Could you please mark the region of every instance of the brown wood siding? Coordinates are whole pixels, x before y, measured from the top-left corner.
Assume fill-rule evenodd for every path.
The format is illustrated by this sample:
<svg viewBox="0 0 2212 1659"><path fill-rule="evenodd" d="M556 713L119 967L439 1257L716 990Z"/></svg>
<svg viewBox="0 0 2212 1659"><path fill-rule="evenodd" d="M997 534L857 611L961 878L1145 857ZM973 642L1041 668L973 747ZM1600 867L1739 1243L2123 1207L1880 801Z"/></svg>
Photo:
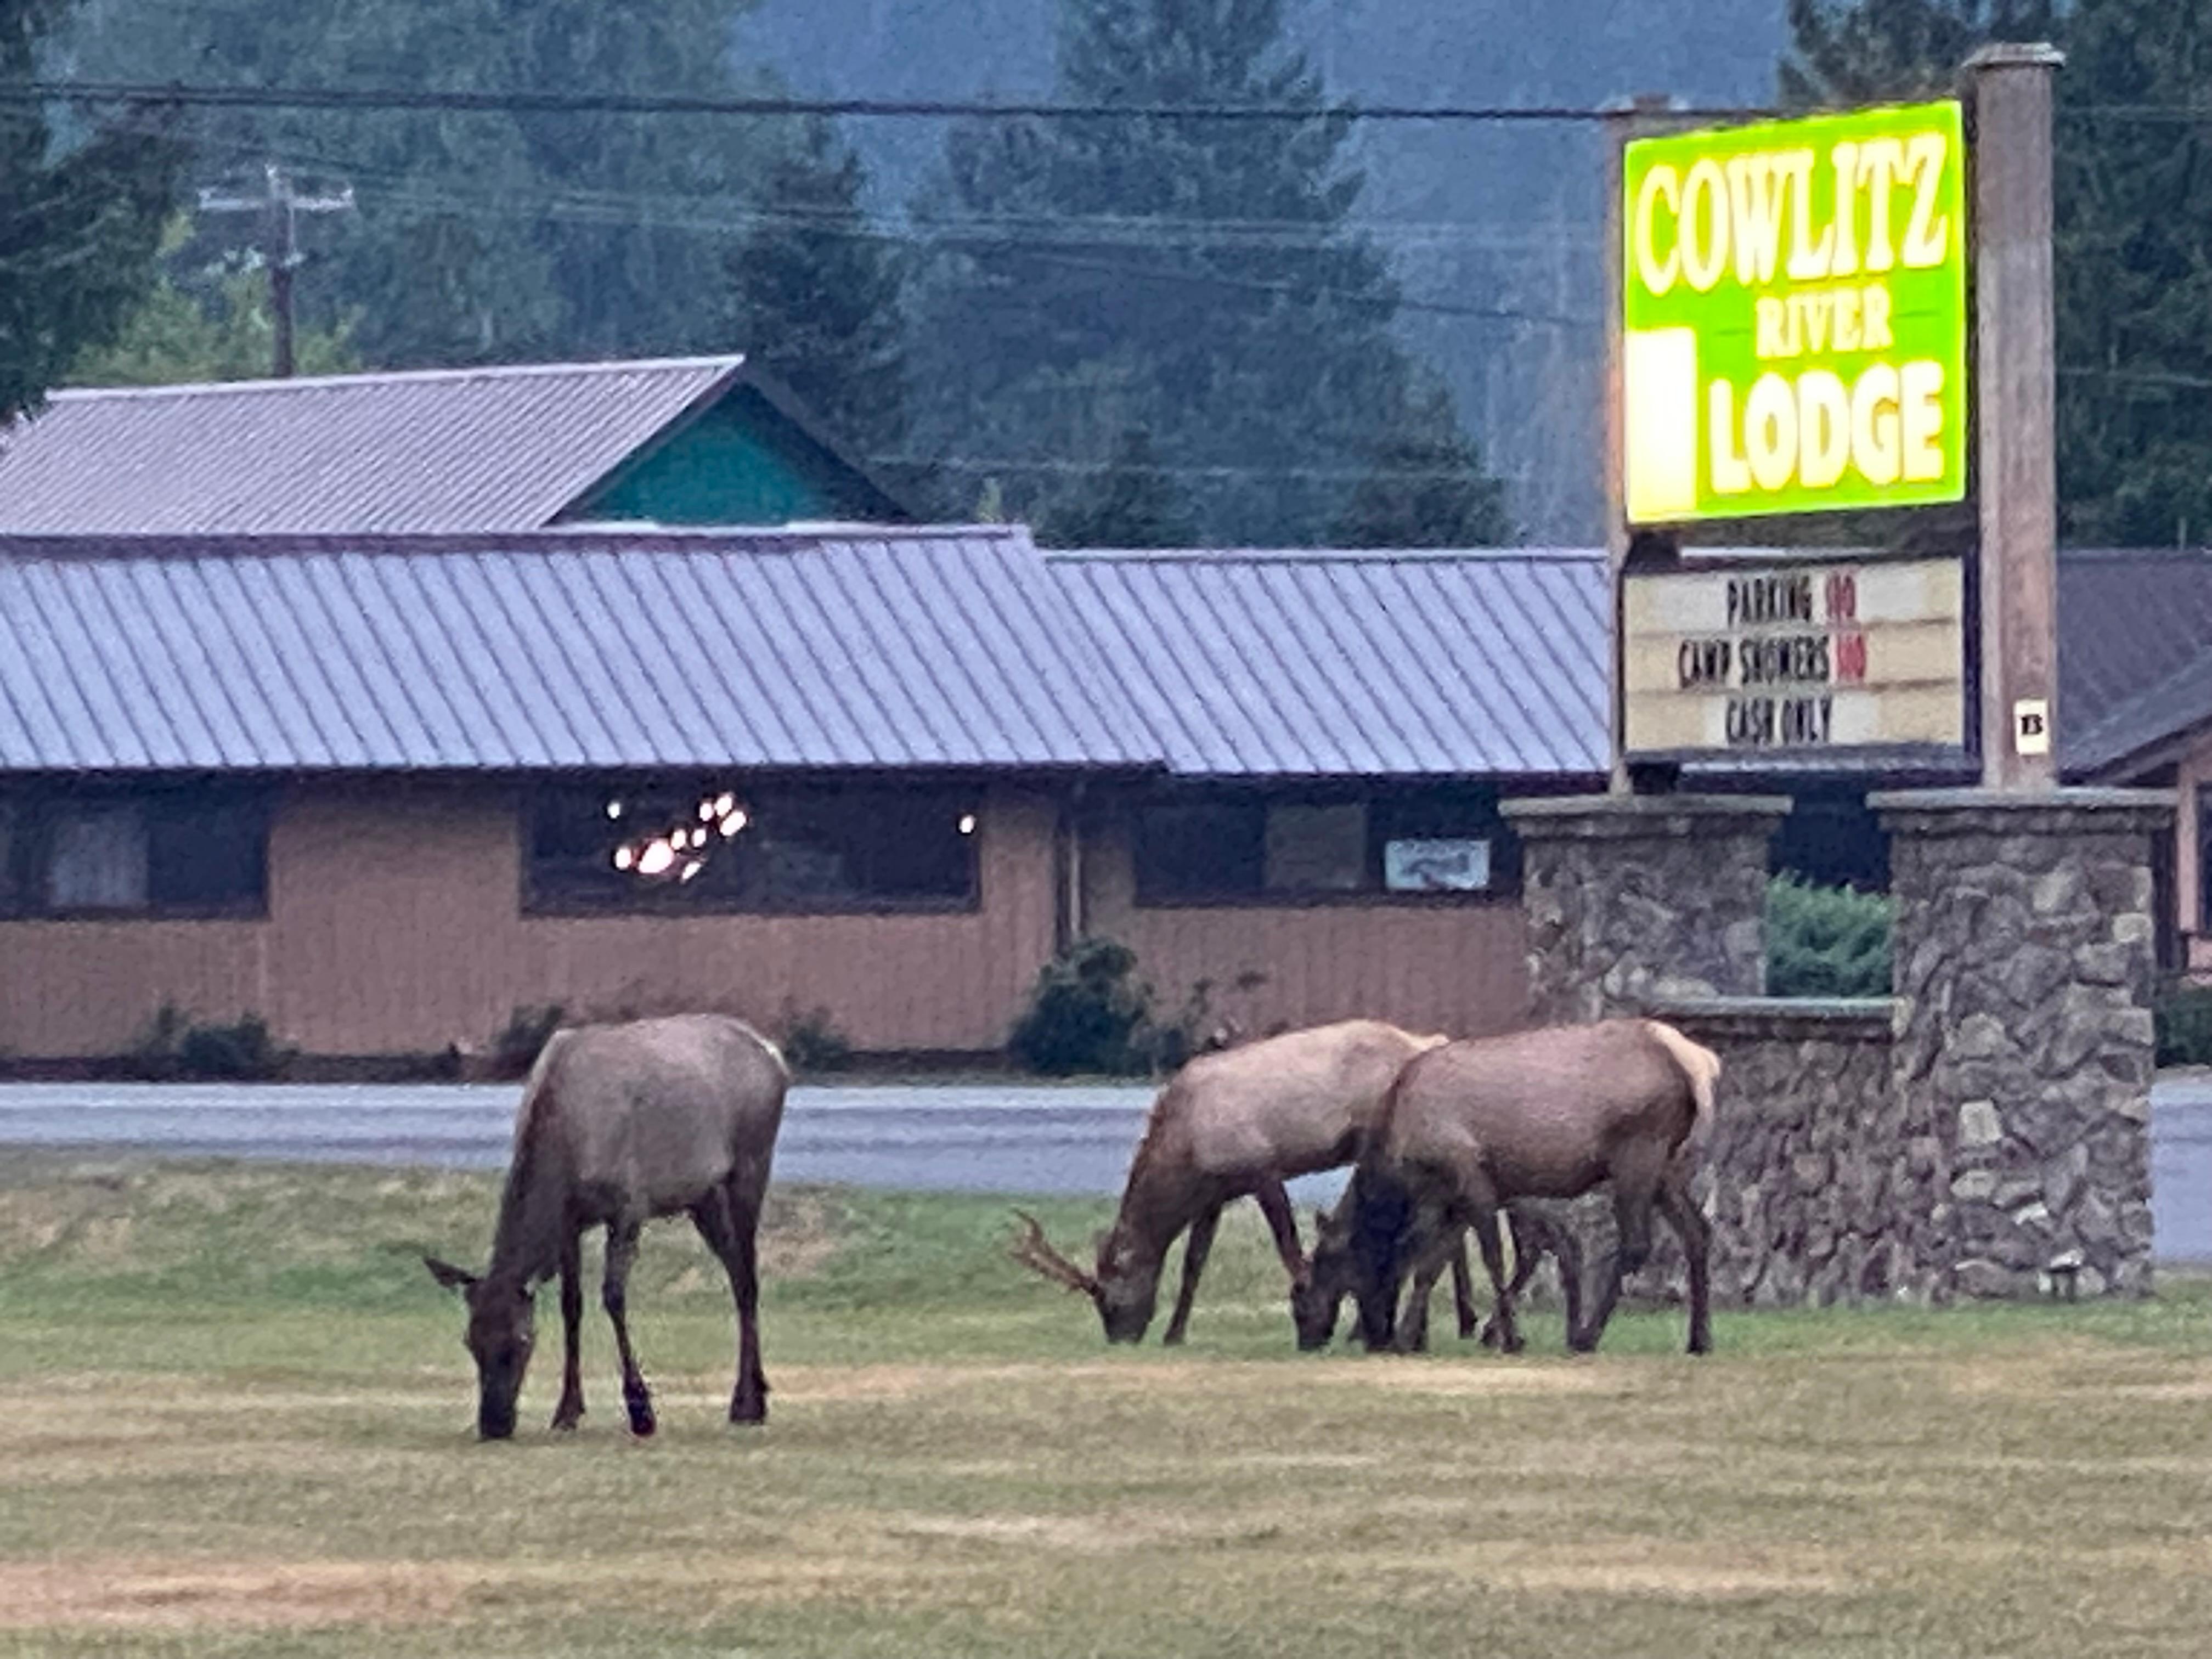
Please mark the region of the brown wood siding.
<svg viewBox="0 0 2212 1659"><path fill-rule="evenodd" d="M1509 900L1475 903L1333 902L1310 905L1142 908L1136 905L1129 839L1122 825L1095 827L1085 846L1086 927L1131 946L1161 1003L1171 1011L1201 978L1212 981L1212 1007L1237 1021L1248 1035L1359 1016L1380 1018L1412 1028L1472 1036L1518 1029L1527 1018L1526 934L1521 906ZM1235 990L1235 981L1248 971L1267 974L1267 982L1247 993Z"/></svg>
<svg viewBox="0 0 2212 1659"><path fill-rule="evenodd" d="M269 919L258 922L0 922L0 1047L19 1055L52 1058L111 1054L127 1048L165 999L206 1018L261 1012L285 1041L316 1055L404 1054L484 1047L516 1007L557 1001L577 1017L716 1006L774 1025L789 1000L803 1011L821 1006L861 1049L988 1049L999 1046L1054 939L1054 804L1041 793L994 790L980 817L981 905L956 915L530 918L520 914L520 839L515 794L503 787L381 784L299 784L287 792L271 830Z"/></svg>

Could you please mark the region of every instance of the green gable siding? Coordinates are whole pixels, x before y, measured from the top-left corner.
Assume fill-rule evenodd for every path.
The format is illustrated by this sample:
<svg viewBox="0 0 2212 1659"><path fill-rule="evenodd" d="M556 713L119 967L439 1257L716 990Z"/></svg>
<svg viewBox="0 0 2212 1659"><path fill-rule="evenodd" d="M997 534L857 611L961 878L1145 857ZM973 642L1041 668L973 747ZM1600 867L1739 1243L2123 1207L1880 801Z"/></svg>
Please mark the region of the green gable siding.
<svg viewBox="0 0 2212 1659"><path fill-rule="evenodd" d="M836 520L904 523L906 513L813 440L750 387L740 386L693 421L630 461L562 515L562 520L641 520L672 524L778 525L794 520Z"/></svg>

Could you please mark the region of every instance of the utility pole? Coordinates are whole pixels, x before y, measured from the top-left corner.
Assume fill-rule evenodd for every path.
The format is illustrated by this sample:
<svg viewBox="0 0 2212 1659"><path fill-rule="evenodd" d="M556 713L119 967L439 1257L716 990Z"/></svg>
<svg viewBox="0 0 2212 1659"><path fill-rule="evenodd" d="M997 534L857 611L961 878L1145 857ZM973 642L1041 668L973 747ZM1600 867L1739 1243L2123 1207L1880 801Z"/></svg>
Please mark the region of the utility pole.
<svg viewBox="0 0 2212 1659"><path fill-rule="evenodd" d="M275 334L273 374L279 379L294 374L294 327L293 273L305 259L297 249L296 221L300 212L325 213L352 210L355 204L350 185L336 196L303 196L295 193L292 183L279 164L272 161L264 165L265 189L260 197L228 196L204 188L198 193L200 210L210 212L254 212L262 216L264 223L263 256L268 267Z"/></svg>

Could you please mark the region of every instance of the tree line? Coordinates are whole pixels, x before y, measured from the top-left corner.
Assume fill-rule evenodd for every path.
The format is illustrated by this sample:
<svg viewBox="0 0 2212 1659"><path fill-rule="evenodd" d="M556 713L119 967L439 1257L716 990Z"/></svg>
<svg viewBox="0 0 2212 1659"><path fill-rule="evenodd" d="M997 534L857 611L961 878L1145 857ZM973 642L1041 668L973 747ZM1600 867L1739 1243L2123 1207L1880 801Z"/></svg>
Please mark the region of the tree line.
<svg viewBox="0 0 2212 1659"><path fill-rule="evenodd" d="M1284 0L1060 0L1056 98L1091 106L1261 104L1299 112L1297 122L1252 124L1160 116L956 122L931 186L894 213L873 209L858 155L822 119L380 110L106 110L91 120L21 103L0 106L0 416L61 384L223 378L264 373L271 325L250 220L187 211L192 188L258 174L264 158L356 191L354 210L301 222L301 372L746 349L935 516L1022 518L1055 545L1478 545L1512 538L1510 503L1438 377L1398 337L1399 294L1387 256L1353 222L1363 190L1348 113L1286 35ZM2212 527L2212 264L2200 150L2205 119L2151 116L2203 98L2211 0L1780 0L1794 42L1777 76L1785 104L1867 101L1945 90L1978 41L2051 38L2063 46L2058 161L2062 496L2069 539L2170 544ZM0 0L0 77L298 86L390 85L723 94L775 90L732 56L732 0L660 0L612 9L579 0L372 0L339 9L247 0Z"/></svg>

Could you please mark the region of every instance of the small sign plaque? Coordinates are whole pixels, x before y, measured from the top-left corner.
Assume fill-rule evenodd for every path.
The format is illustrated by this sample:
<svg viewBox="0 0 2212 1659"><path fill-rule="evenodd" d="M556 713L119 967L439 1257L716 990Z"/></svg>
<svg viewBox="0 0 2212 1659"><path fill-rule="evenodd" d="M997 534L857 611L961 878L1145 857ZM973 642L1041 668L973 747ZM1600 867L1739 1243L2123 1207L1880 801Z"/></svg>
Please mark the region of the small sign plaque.
<svg viewBox="0 0 2212 1659"><path fill-rule="evenodd" d="M1389 841L1384 847L1385 886L1390 891L1478 891L1488 890L1491 878L1491 844L1487 839L1410 839Z"/></svg>
<svg viewBox="0 0 2212 1659"><path fill-rule="evenodd" d="M2020 699L2014 704L2014 725L2015 752L2021 757L2042 756L2050 753L2051 741L2048 701L2045 699Z"/></svg>

